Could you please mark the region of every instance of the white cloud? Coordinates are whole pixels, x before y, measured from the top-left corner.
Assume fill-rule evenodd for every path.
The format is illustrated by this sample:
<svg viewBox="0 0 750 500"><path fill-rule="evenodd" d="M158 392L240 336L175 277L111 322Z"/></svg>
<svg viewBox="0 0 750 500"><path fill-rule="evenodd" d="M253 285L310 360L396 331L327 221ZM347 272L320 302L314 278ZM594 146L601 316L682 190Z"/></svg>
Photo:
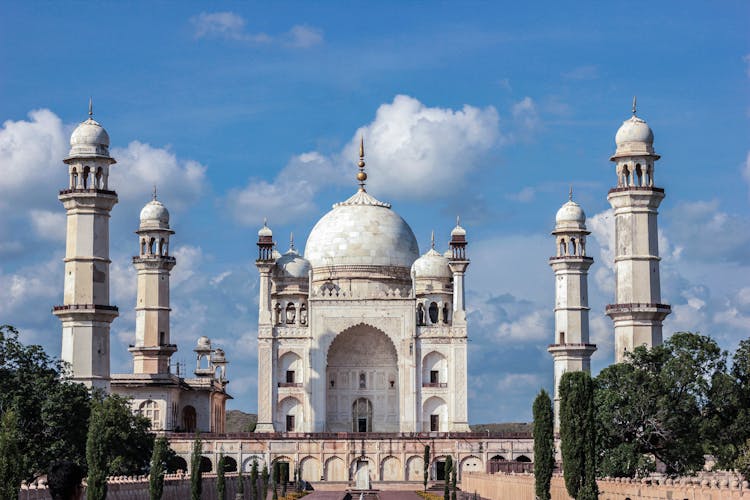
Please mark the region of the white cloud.
<svg viewBox="0 0 750 500"><path fill-rule="evenodd" d="M534 200L536 195L536 188L528 186L523 188L518 192L506 195L507 198L511 200L516 201L523 203L528 203Z"/></svg>
<svg viewBox="0 0 750 500"><path fill-rule="evenodd" d="M516 137L527 141L532 133L536 132L541 124L536 104L533 99L527 96L523 99L512 106L512 115L515 125L516 132L515 135Z"/></svg>
<svg viewBox="0 0 750 500"><path fill-rule="evenodd" d="M598 67L594 65L582 65L584 66L579 66L567 72L563 73L563 78L570 80L582 81L583 80L590 80L597 79L599 75Z"/></svg>
<svg viewBox="0 0 750 500"><path fill-rule="evenodd" d="M64 242L66 234L67 224L65 211L60 210L56 211L42 210L30 210L30 216L34 232L42 239L47 240Z"/></svg>
<svg viewBox="0 0 750 500"><path fill-rule="evenodd" d="M177 262L171 274L171 283L173 287L177 287L182 283L191 280L195 275L200 265L204 258L202 248L189 245L183 245L176 248L172 253Z"/></svg>
<svg viewBox="0 0 750 500"><path fill-rule="evenodd" d="M255 44L271 44L276 42L287 47L296 48L308 48L323 43L323 32L319 29L304 25L295 25L287 32L276 36L272 36L262 32L252 33L246 29L247 21L238 14L229 11L209 13L204 12L192 17L190 21L194 28L194 35L196 39L211 38L221 39L244 42Z"/></svg>

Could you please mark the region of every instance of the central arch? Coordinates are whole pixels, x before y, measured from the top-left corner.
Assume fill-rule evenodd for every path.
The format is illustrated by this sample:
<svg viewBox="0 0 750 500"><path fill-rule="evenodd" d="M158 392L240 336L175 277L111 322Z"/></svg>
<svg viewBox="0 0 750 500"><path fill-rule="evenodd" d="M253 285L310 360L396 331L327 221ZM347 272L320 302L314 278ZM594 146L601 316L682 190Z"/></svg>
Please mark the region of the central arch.
<svg viewBox="0 0 750 500"><path fill-rule="evenodd" d="M399 412L399 375L397 351L392 341L385 333L369 325L361 324L344 331L335 337L327 352L326 379L326 427L329 432L396 432L400 431Z"/></svg>

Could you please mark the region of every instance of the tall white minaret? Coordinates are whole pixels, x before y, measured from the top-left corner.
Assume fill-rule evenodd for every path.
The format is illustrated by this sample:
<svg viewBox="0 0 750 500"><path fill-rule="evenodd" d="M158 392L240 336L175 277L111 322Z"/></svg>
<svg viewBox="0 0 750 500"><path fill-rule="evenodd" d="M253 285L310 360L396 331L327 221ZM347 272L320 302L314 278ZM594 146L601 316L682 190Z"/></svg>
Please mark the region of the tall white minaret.
<svg viewBox="0 0 750 500"><path fill-rule="evenodd" d="M457 432L469 432L467 400L465 396L468 392L467 369L467 322L465 306L465 274L470 262L466 254L467 240L467 232L460 224L460 220L457 216L457 226L451 231L450 248L450 256L447 261L453 276L453 308L451 334L454 338L452 340L452 365L453 373L450 377L453 381L452 398L451 430Z"/></svg>
<svg viewBox="0 0 750 500"><path fill-rule="evenodd" d="M145 205L140 214L140 225L138 230L139 254L133 257L133 264L137 271L136 326L136 337L134 346L128 350L133 354L134 366L134 374L169 374L170 357L177 349L176 345L170 343L170 272L177 260L169 254L169 239L174 232L169 225L169 213L165 206L156 199L156 191L154 190L153 200Z"/></svg>
<svg viewBox="0 0 750 500"><path fill-rule="evenodd" d="M257 244L259 252L256 264L260 275L259 298L258 345L258 414L256 432L274 432L274 426L275 392L273 330L271 303L271 272L275 264L273 233L264 220L264 225L258 232L258 240Z"/></svg>
<svg viewBox="0 0 750 500"><path fill-rule="evenodd" d="M555 305L555 341L548 348L554 359L554 398L555 432L559 432L559 382L564 373L570 371L590 371L590 357L596 350L596 346L589 343L588 293L587 274L594 260L586 255L586 235L590 234L585 225L586 217L584 212L578 204L572 201L572 188L569 199L557 212L555 230L551 233L555 236L556 246L556 255L550 258L550 266L554 269L556 294Z"/></svg>
<svg viewBox="0 0 750 500"><path fill-rule="evenodd" d="M669 305L661 303L657 220L658 208L665 195L663 188L654 187L654 164L660 157L653 150L653 133L645 121L636 116L636 102L634 98L631 118L625 121L617 132L615 139L617 148L610 160L616 163L617 186L609 191L608 200L614 210L615 220L615 303L607 306L606 313L614 321L615 339L615 363L625 361L625 353L641 345L651 347L662 344L662 322L671 310Z"/></svg>
<svg viewBox="0 0 750 500"><path fill-rule="evenodd" d="M109 136L102 126L93 119L92 106L89 102L89 118L78 126L71 135L69 155L63 160L69 167L69 186L58 194L67 212L67 230L63 305L54 307L53 313L62 321L62 348L61 359L70 364L72 380L83 383L89 387L109 390L110 368L110 324L118 315L118 308L109 304L109 219L111 210L118 200L117 195L108 185L109 169L116 162L109 154Z"/></svg>

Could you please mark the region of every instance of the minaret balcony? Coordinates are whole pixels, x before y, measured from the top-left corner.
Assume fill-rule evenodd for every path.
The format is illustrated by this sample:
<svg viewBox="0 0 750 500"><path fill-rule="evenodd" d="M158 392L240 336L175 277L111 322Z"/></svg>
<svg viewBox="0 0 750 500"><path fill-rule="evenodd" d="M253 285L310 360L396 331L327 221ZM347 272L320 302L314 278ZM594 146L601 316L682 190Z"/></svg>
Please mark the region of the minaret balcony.
<svg viewBox="0 0 750 500"><path fill-rule="evenodd" d="M632 316L638 318L657 320L662 320L671 313L671 306L667 304L653 303L619 303L617 304L610 304L605 307L605 313L612 318Z"/></svg>
<svg viewBox="0 0 750 500"><path fill-rule="evenodd" d="M559 353L569 355L589 356L598 349L597 348L596 344L584 343L564 343L560 344L549 344L547 351L554 355Z"/></svg>
<svg viewBox="0 0 750 500"><path fill-rule="evenodd" d="M174 265L176 262L176 258L172 256L167 255L151 254L143 254L145 255L133 256L132 259L132 263L170 263Z"/></svg>
<svg viewBox="0 0 750 500"><path fill-rule="evenodd" d="M112 190L108 190L93 188L77 188L73 189L65 189L59 191L59 195L80 194L98 194L112 196L116 196L116 192Z"/></svg>
<svg viewBox="0 0 750 500"><path fill-rule="evenodd" d="M119 314L118 306L97 304L68 304L66 305L53 306L53 314L59 317L68 316L92 316L96 315L103 316L108 316L115 319Z"/></svg>

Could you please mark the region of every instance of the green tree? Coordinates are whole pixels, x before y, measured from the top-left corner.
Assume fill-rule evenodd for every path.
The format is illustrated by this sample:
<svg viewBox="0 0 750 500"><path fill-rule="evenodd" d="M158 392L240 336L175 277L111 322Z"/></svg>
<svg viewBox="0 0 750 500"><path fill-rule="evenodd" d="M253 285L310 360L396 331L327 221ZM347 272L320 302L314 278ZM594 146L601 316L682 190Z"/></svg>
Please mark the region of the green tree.
<svg viewBox="0 0 750 500"><path fill-rule="evenodd" d="M225 474L226 462L225 458L223 454L221 454L217 465L217 492L218 500L225 500L226 497L225 492L226 487L225 480Z"/></svg>
<svg viewBox="0 0 750 500"><path fill-rule="evenodd" d="M243 475L243 468L242 463L240 463L238 468L237 487L236 491L244 500L244 485L245 479Z"/></svg>
<svg viewBox="0 0 750 500"><path fill-rule="evenodd" d="M454 463L452 468L451 479L451 500L457 500L457 477L458 463Z"/></svg>
<svg viewBox="0 0 750 500"><path fill-rule="evenodd" d="M165 437L161 437L155 440L150 466L149 477L149 490L150 500L160 500L163 494L164 478L166 472L167 466L169 444Z"/></svg>
<svg viewBox="0 0 750 500"><path fill-rule="evenodd" d="M199 434L197 434L193 444L190 469L191 475L190 479L191 483L191 500L200 500L202 492L202 473L201 469L202 449L202 442Z"/></svg>
<svg viewBox="0 0 750 500"><path fill-rule="evenodd" d="M554 467L554 419L552 402L548 393L543 388L533 402L533 424L535 492L538 500L550 500L551 496L550 491L551 479Z"/></svg>
<svg viewBox="0 0 750 500"><path fill-rule="evenodd" d="M19 447L20 437L18 429L18 420L16 414L13 410L6 410L2 415L0 423L0 500L17 500L18 498L22 480L22 470L20 461L18 459L21 455L21 451Z"/></svg>
<svg viewBox="0 0 750 500"><path fill-rule="evenodd" d="M593 381L587 372L565 372L560 381L560 430L564 477L566 488L570 496L578 500L596 500L598 493L598 488L596 482L596 435L595 428L594 387Z"/></svg>
<svg viewBox="0 0 750 500"><path fill-rule="evenodd" d="M445 476L444 487L444 500L450 500L450 491L449 489L451 473L453 468L453 463L452 458L449 454L446 458L444 465L444 472Z"/></svg>
<svg viewBox="0 0 750 500"><path fill-rule="evenodd" d="M263 468L261 474L261 488L262 496L260 500L265 500L267 497L269 482L269 473L268 468L266 463L264 463Z"/></svg>
<svg viewBox="0 0 750 500"><path fill-rule="evenodd" d="M251 496L250 500L257 500L259 491L258 478L258 464L256 459L253 459L250 478L251 490L250 489Z"/></svg>
<svg viewBox="0 0 750 500"><path fill-rule="evenodd" d="M601 451L599 473L606 476L632 476L644 474L653 469L653 462L646 456L651 455L665 464L668 475L688 474L703 467L703 453L712 447L711 443L725 441L717 437L723 424L721 403L717 408L718 393L726 395L727 388L726 369L726 355L711 338L697 334L681 332L675 334L662 345L651 348L638 347L628 354L626 362L606 367L596 378L595 397L598 447Z"/></svg>
<svg viewBox="0 0 750 500"><path fill-rule="evenodd" d="M735 462L736 470L743 476L745 480L750 480L750 439L748 439L743 446L740 447L740 451L738 457Z"/></svg>
<svg viewBox="0 0 750 500"><path fill-rule="evenodd" d="M423 479L424 491L426 491L429 477L430 457L430 445L425 445L424 451L423 462L424 463L423 470Z"/></svg>
<svg viewBox="0 0 750 500"><path fill-rule="evenodd" d="M86 448L86 457L88 470L87 481L87 500L105 500L107 495L107 471L108 453L106 439L107 428L106 413L104 406L104 401L98 400L93 400L92 405L91 414L88 429L88 434Z"/></svg>

